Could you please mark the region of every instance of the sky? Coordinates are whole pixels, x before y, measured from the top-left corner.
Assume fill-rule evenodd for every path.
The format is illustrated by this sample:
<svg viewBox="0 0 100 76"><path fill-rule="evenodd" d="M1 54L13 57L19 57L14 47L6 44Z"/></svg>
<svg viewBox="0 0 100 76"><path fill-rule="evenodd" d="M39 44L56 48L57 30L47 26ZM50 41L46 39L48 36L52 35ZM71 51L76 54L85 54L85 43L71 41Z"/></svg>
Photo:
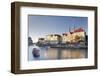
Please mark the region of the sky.
<svg viewBox="0 0 100 76"><path fill-rule="evenodd" d="M46 35L51 34L57 34L61 35L66 32L69 32L69 27L71 31L72 30L75 28L73 27L77 28L81 27L85 29L85 30L87 34L88 28L88 17L83 17L69 16L51 16L37 15L29 15L28 18L28 30L29 34L28 32L29 35L28 36L32 38L33 42L37 42L39 40L37 39L43 37L43 39Z"/></svg>

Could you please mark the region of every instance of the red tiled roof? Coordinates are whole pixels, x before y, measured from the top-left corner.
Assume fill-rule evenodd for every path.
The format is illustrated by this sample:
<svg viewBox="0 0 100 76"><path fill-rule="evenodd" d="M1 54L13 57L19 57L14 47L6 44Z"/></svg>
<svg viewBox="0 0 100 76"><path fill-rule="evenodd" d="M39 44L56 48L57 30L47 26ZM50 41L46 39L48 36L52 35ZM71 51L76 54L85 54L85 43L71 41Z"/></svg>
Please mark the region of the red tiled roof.
<svg viewBox="0 0 100 76"><path fill-rule="evenodd" d="M84 29L81 27L76 29L73 31L69 33L72 34L76 32L84 32ZM69 34L67 32L62 34L65 35L67 36Z"/></svg>
<svg viewBox="0 0 100 76"><path fill-rule="evenodd" d="M82 28L77 28L79 29L75 29L74 32L83 32L85 30Z"/></svg>

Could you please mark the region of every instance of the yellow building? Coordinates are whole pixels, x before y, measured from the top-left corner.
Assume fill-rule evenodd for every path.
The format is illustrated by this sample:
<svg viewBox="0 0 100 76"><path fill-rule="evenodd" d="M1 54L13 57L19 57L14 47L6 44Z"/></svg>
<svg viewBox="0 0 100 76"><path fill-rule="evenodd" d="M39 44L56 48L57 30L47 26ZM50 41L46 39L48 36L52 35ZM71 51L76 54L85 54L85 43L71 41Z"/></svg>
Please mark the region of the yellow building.
<svg viewBox="0 0 100 76"><path fill-rule="evenodd" d="M71 42L72 42L73 38L73 37L72 33L68 32L70 33L64 33L62 37L62 43Z"/></svg>
<svg viewBox="0 0 100 76"><path fill-rule="evenodd" d="M84 32L76 32L74 33L73 34L73 38L74 42L82 41L86 41L85 40L86 33Z"/></svg>
<svg viewBox="0 0 100 76"><path fill-rule="evenodd" d="M74 43L73 42L85 41L86 32L82 29L84 28L79 28L73 31L74 32L65 33L63 34L62 39L62 43L70 42Z"/></svg>
<svg viewBox="0 0 100 76"><path fill-rule="evenodd" d="M40 43L48 43L52 44L65 43L69 42L70 43L81 42L85 42L86 41L85 38L86 40L85 36L86 38L86 33L83 28L77 28L79 29L75 29L74 31L66 33L65 32L62 36L57 34L50 34L45 36L47 37L43 38L39 38L38 41Z"/></svg>
<svg viewBox="0 0 100 76"><path fill-rule="evenodd" d="M62 40L60 35L56 34L49 34L51 35L46 35L46 39L45 37L46 42L56 44L60 42Z"/></svg>

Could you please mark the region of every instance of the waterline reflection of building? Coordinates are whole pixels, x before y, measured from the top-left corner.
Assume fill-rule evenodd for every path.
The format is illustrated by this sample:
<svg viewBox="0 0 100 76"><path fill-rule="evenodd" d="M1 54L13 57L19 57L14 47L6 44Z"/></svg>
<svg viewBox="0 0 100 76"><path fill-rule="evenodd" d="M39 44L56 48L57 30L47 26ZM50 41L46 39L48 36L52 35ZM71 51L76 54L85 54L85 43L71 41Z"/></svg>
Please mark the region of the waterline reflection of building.
<svg viewBox="0 0 100 76"><path fill-rule="evenodd" d="M87 58L87 49L67 49L53 48L43 47L39 47L37 46L38 49L40 50L40 57L38 57L38 58L33 56L32 53L32 49L35 48L37 47L36 46L29 46L29 56L28 54L29 58L28 60L30 61L33 60L50 60L63 59L74 59Z"/></svg>

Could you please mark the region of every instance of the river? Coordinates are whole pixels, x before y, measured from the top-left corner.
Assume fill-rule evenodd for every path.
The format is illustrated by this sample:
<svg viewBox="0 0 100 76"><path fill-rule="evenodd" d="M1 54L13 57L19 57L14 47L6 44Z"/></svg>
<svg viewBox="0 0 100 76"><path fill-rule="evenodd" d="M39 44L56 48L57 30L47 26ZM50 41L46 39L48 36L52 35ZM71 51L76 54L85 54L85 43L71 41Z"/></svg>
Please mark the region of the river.
<svg viewBox="0 0 100 76"><path fill-rule="evenodd" d="M68 49L56 48L44 47L32 46L34 45L30 46L29 45L28 54L28 59L29 61L38 60L52 60L65 59L74 59L85 58L89 57L86 55L88 54L88 50L86 49ZM34 57L32 54L33 47L34 48L36 48L40 50L39 52L40 56L38 57Z"/></svg>

